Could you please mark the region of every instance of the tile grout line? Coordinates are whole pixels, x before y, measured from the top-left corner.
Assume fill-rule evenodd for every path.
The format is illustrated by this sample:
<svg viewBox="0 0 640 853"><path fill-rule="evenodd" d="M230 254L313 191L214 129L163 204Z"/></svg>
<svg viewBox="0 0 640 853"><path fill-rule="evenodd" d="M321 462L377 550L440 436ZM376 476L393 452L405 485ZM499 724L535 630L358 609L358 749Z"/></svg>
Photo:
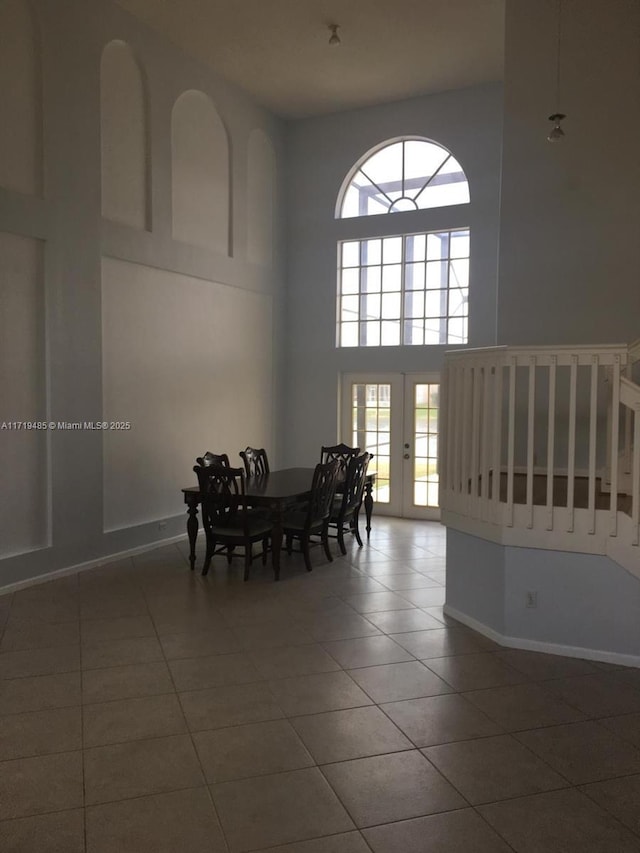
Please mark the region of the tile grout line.
<svg viewBox="0 0 640 853"><path fill-rule="evenodd" d="M205 789L218 825L226 851L230 853L231 849L230 845L210 788L204 768L193 737L193 733L190 729L173 675L172 671L163 646L147 597L146 592L143 591L143 595L148 614L154 627L156 639L160 647L164 663L167 668L174 691L187 733L201 773Z"/></svg>
<svg viewBox="0 0 640 853"><path fill-rule="evenodd" d="M82 768L82 801L83 823L83 841L85 853L88 853L87 824L87 804L85 761L84 714L84 703L83 699L84 681L82 642L81 615L80 590L80 583L79 576L76 572L76 579L78 590L78 612L79 634L80 646L79 650L80 662L80 725Z"/></svg>

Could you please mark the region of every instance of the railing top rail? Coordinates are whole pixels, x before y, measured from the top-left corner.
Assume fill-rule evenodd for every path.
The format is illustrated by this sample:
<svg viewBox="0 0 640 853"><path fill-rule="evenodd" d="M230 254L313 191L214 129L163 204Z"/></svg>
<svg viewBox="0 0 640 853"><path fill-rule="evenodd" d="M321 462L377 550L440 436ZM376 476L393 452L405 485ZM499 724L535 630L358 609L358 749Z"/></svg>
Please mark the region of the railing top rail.
<svg viewBox="0 0 640 853"><path fill-rule="evenodd" d="M557 356L564 359L571 356L586 357L599 356L611 361L619 356L621 364L626 364L629 357L629 347L625 344L598 344L596 345L566 345L550 346L538 345L522 347L506 346L453 350L445 351L445 360L465 360L476 361L514 358L518 359L531 357L546 358Z"/></svg>
<svg viewBox="0 0 640 853"><path fill-rule="evenodd" d="M632 364L640 360L640 337L634 341L628 346L629 355L629 359Z"/></svg>

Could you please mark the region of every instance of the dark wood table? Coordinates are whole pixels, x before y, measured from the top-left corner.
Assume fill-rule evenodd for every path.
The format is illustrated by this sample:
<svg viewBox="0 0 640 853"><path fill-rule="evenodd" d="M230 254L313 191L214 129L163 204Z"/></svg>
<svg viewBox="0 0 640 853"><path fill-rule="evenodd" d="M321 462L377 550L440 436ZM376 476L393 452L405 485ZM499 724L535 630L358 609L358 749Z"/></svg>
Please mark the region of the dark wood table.
<svg viewBox="0 0 640 853"><path fill-rule="evenodd" d="M246 495L254 506L264 506L271 510L274 524L272 535L273 567L276 580L279 579L280 565L280 555L283 534L282 523L284 513L290 505L305 498L311 490L314 468L292 468L271 472L265 476L247 478L245 482ZM189 558L191 569L195 568L198 527L198 507L201 502L200 488L196 485L182 489L187 509L187 530L190 549ZM366 476L363 501L366 517L367 541L370 537L373 502L372 491L376 476L374 472Z"/></svg>

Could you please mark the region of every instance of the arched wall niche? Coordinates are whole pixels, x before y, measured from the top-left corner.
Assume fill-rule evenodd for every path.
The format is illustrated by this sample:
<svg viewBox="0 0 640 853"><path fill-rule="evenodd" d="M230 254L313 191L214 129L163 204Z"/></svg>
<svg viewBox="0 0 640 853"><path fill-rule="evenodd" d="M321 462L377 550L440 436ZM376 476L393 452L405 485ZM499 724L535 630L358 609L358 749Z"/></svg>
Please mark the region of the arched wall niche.
<svg viewBox="0 0 640 853"><path fill-rule="evenodd" d="M34 196L43 195L42 97L41 49L39 31L31 4L25 0L0 0L0 114L5 132L0 133L0 187Z"/></svg>
<svg viewBox="0 0 640 853"><path fill-rule="evenodd" d="M247 257L250 262L270 267L273 262L274 246L274 227L276 172L276 160L275 153L271 140L261 129L254 129L250 135L248 144Z"/></svg>
<svg viewBox="0 0 640 853"><path fill-rule="evenodd" d="M211 99L202 91L188 90L180 95L173 107L171 127L172 161L172 232L175 239L226 255L231 255L230 236L230 211L229 142L225 127Z"/></svg>
<svg viewBox="0 0 640 853"><path fill-rule="evenodd" d="M101 61L101 143L102 165L102 213L105 218L142 230L150 229L148 113L146 89L142 70L130 46L125 41L113 40L104 48Z"/></svg>

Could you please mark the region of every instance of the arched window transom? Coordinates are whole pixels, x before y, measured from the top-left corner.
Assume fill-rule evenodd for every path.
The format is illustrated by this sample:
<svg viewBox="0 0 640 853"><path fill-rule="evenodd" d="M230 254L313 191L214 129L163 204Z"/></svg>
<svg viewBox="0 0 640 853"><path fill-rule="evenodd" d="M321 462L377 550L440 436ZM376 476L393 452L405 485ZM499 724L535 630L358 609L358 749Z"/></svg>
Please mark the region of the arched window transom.
<svg viewBox="0 0 640 853"><path fill-rule="evenodd" d="M356 167L343 191L338 214L338 218L346 218L431 208L469 203L470 199L467 178L460 164L446 148L432 141L421 139L404 139L392 142L377 150Z"/></svg>

